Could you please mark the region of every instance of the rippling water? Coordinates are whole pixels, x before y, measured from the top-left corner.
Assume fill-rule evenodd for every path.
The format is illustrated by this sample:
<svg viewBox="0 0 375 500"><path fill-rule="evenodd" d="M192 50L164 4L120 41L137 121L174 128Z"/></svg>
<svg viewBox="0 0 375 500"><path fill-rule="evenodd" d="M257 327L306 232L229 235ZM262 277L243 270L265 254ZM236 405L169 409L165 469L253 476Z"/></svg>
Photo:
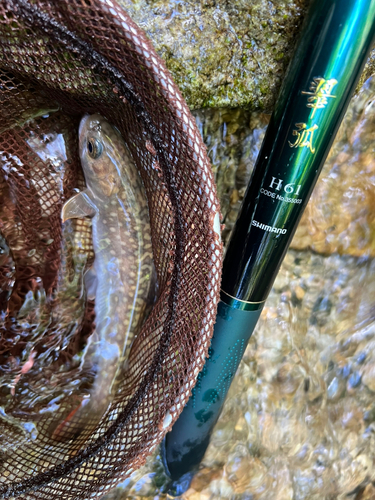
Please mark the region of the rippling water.
<svg viewBox="0 0 375 500"><path fill-rule="evenodd" d="M353 99L307 210L284 262L238 371L199 472L182 498L192 500L224 499L245 500L327 500L340 499L369 500L375 498L375 310L375 210L375 105L375 81L368 80L359 95ZM223 237L227 240L254 164L268 120L267 116L239 110L210 110L194 112L206 144L216 175L226 228ZM150 457L146 465L105 498L112 499L166 498L160 491L164 480L158 456Z"/></svg>

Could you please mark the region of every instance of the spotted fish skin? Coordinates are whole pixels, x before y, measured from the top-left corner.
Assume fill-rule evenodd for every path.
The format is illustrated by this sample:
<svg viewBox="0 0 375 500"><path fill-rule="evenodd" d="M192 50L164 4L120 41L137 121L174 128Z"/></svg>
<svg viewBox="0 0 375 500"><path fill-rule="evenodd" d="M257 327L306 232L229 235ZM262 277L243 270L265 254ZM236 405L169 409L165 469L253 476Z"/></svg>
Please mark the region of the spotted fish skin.
<svg viewBox="0 0 375 500"><path fill-rule="evenodd" d="M144 317L145 308L149 297L153 268L150 226L147 201L141 179L121 136L104 118L97 114L84 116L79 126L79 145L81 161L86 183L86 189L67 201L62 210L62 221L72 218L92 217L92 234L95 257L91 272L91 279L87 279L87 294L95 296L95 330L85 355L85 363L95 367L96 375L88 398L56 428L53 438L60 439L75 437L82 425L87 426L86 422L97 423L106 411L114 395L118 364L128 356L130 347Z"/></svg>

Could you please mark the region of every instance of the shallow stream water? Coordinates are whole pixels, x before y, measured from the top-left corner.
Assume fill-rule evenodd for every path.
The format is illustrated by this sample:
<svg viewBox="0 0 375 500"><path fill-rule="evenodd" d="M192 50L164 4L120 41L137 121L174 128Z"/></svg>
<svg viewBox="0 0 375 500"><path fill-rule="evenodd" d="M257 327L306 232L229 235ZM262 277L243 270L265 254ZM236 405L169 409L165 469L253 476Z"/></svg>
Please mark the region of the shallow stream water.
<svg viewBox="0 0 375 500"><path fill-rule="evenodd" d="M319 181L240 365L201 467L188 491L181 497L186 500L230 499L237 500L329 500L338 499L369 500L375 498L375 301L375 214L374 210L375 190L375 82L369 79L351 103ZM268 116L239 110L221 110L194 111L214 168L225 225L223 237L227 241L256 158L268 121ZM145 465L105 498L110 499L167 498L161 491L165 479L157 453Z"/></svg>

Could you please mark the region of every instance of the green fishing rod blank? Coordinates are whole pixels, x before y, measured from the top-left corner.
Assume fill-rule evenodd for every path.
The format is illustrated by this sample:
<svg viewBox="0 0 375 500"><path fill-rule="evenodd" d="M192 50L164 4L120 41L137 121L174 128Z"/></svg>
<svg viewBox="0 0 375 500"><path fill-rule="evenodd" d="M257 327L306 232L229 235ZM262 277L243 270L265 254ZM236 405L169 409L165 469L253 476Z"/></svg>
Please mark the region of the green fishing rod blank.
<svg viewBox="0 0 375 500"><path fill-rule="evenodd" d="M230 385L298 224L321 170L370 50L374 42L375 22L375 0L314 0L308 10L297 47L286 76L260 151L240 212L231 236L224 260L221 299L218 306L217 318L208 358L187 404L171 431L167 435L162 446L163 463L170 478L169 494L180 495L188 488L208 445L212 430L219 416Z"/></svg>

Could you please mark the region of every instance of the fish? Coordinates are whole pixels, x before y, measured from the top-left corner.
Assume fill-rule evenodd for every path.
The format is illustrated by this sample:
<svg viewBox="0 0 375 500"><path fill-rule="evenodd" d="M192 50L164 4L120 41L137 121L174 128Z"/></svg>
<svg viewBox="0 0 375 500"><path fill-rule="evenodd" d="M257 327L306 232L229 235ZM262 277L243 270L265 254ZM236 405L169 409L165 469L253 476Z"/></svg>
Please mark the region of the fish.
<svg viewBox="0 0 375 500"><path fill-rule="evenodd" d="M148 205L142 180L128 149L118 130L99 114L83 116L79 128L79 150L86 188L72 197L64 204L61 215L63 223L70 219L90 217L92 222L92 241L95 257L92 266L85 275L85 285L87 297L95 298L95 328L84 355L84 365L93 367L95 375L91 388L78 407L73 409L53 431L52 437L60 442L75 438L84 431L95 427L107 411L116 391L116 383L120 370L129 354L131 345L143 322L152 292L154 270Z"/></svg>
<svg viewBox="0 0 375 500"><path fill-rule="evenodd" d="M39 425L46 425L46 418L51 426L61 419L63 400L73 404L71 397L78 393L80 387L87 387L87 378L81 373L79 352L91 331L85 314L91 307L82 296L84 272L87 260L93 257L91 238L91 222L87 219L73 219L59 228L62 202L73 194L73 185L85 188L83 173L76 168L79 164L77 126L80 121L61 113L29 121L26 128L16 127L2 134L2 149L0 165L0 386L0 434L7 434L0 444L5 449L30 441L30 433L21 431L32 425L38 433ZM12 137L17 145L10 156L5 146ZM22 153L27 146L27 161ZM22 203L27 195L28 203Z"/></svg>

